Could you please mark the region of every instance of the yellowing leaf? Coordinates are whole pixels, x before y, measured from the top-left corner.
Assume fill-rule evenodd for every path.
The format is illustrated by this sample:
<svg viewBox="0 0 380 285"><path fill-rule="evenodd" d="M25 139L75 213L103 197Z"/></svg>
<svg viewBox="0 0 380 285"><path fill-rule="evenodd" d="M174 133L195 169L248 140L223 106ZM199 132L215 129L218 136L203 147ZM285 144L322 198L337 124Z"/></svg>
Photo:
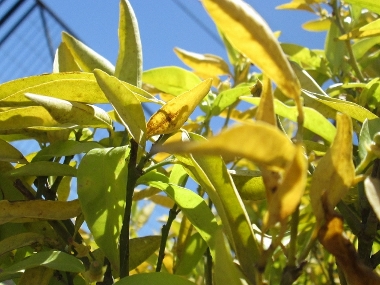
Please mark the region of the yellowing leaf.
<svg viewBox="0 0 380 285"><path fill-rule="evenodd" d="M192 52L187 51L179 48L174 48L174 51L179 58L187 65L197 72L206 76L211 77L215 77L219 75L226 75L230 74L228 65L223 59L217 56L208 54L200 54Z"/></svg>
<svg viewBox="0 0 380 285"><path fill-rule="evenodd" d="M147 124L147 136L150 137L159 134L165 134L173 132L181 128L191 114L203 98L207 95L210 90L212 81L213 80L209 79L204 81L191 90L180 95L174 98L168 102L162 107L156 113L152 115Z"/></svg>
<svg viewBox="0 0 380 285"><path fill-rule="evenodd" d="M296 76L290 66L288 61L279 44L268 25L254 9L246 3L240 0L203 0L202 3L209 14L218 27L237 50L246 56L264 72L270 79L274 81L281 90L289 97L298 101L300 94L300 85Z"/></svg>
<svg viewBox="0 0 380 285"><path fill-rule="evenodd" d="M53 277L54 271L53 269L42 266L36 266L38 267L29 268L25 270L17 284L22 285L36 284L43 285L48 285L50 281L51 277Z"/></svg>
<svg viewBox="0 0 380 285"><path fill-rule="evenodd" d="M338 38L340 40L347 40L360 38L371 37L379 36L380 34L380 29L372 30L373 29L367 30L355 29L357 30L353 30L353 31L343 35Z"/></svg>
<svg viewBox="0 0 380 285"><path fill-rule="evenodd" d="M319 32L329 30L330 26L331 26L331 22L330 20L326 18L327 19L322 19L312 20L307 22L302 25L302 28L308 31L317 32Z"/></svg>
<svg viewBox="0 0 380 285"><path fill-rule="evenodd" d="M271 83L270 79L264 75L262 87L261 98L260 103L256 112L256 117L255 115L256 120L265 122L271 125L276 126L277 124L274 109L274 100Z"/></svg>
<svg viewBox="0 0 380 285"><path fill-rule="evenodd" d="M216 136L211 138L207 141L199 142L188 142L190 143L175 142L156 147L156 151L161 151L173 153L180 152L184 152L196 154L219 155L244 157L251 160L261 166L267 167L274 170L284 170L293 159L295 152L295 147L287 137L275 127L263 122L254 122L253 124L237 126L223 132Z"/></svg>
<svg viewBox="0 0 380 285"><path fill-rule="evenodd" d="M84 104L76 102L72 102L56 98L33 94L28 93L24 95L29 99L44 107L51 115L56 121L62 124L72 124L84 127L101 127L105 128L112 129L112 121L107 112L97 106Z"/></svg>
<svg viewBox="0 0 380 285"><path fill-rule="evenodd" d="M53 72L57 73L60 72L66 72L81 71L80 67L79 67L70 51L70 50L64 42L61 42L56 52L56 53L53 64Z"/></svg>
<svg viewBox="0 0 380 285"><path fill-rule="evenodd" d="M347 3L355 5L362 7L364 7L367 9L377 13L380 14L380 4L378 1L366 0L346 0L345 3Z"/></svg>
<svg viewBox="0 0 380 285"><path fill-rule="evenodd" d="M314 10L308 5L306 1L298 0L292 0L291 2L280 5L276 7L276 9L283 10L283 9L296 10L302 10L314 13Z"/></svg>
<svg viewBox="0 0 380 285"><path fill-rule="evenodd" d="M22 154L22 153L17 150L17 149L7 142L1 139L0 140L0 160L3 161L15 162L22 163L26 163L28 162Z"/></svg>
<svg viewBox="0 0 380 285"><path fill-rule="evenodd" d="M37 200L23 201L11 202L7 200L0 200L0 225L9 222L14 222L23 221L20 219L26 218L48 220L64 220L76 217L81 213L81 208L78 200L68 201L70 202Z"/></svg>
<svg viewBox="0 0 380 285"><path fill-rule="evenodd" d="M132 91L119 80L115 77L111 76L100 70L95 70L94 73L98 83L106 96L113 105L123 124L135 141L143 146L145 145L146 137L146 131L145 118L141 103L136 97Z"/></svg>
<svg viewBox="0 0 380 285"><path fill-rule="evenodd" d="M80 41L69 34L65 32L62 32L62 40L67 46L71 52L81 69L86 72L92 72L96 67L110 74L114 74L114 67L108 60L104 58L93 50Z"/></svg>
<svg viewBox="0 0 380 285"><path fill-rule="evenodd" d="M271 198L268 202L268 210L264 220L264 226L267 230L269 228L278 222L284 223L287 217L293 213L298 206L305 190L307 179L307 162L302 145L297 145L294 159L289 167L285 172L282 180L277 189L272 193Z"/></svg>
<svg viewBox="0 0 380 285"><path fill-rule="evenodd" d="M119 30L119 49L115 72L115 76L121 80L129 83L138 87L141 87L142 70L142 49L137 20L132 7L128 0L122 0L120 3Z"/></svg>
<svg viewBox="0 0 380 285"><path fill-rule="evenodd" d="M310 192L311 204L318 223L323 223L326 209L333 211L332 210L336 205L345 195L352 184L354 179L355 173L352 154L352 123L351 118L344 114L337 113L337 133L333 143L325 155L319 162L313 174L312 181L310 187Z"/></svg>

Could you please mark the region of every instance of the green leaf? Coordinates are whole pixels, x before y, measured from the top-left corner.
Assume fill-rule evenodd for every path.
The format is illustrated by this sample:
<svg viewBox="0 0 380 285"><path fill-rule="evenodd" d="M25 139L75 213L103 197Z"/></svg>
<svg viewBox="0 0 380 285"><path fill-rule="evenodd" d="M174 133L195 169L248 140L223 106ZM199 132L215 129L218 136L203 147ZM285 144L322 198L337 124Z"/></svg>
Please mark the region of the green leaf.
<svg viewBox="0 0 380 285"><path fill-rule="evenodd" d="M37 161L23 166L10 171L6 172L6 175L18 177L21 176L73 176L73 177L77 176L77 169L68 165L62 164L56 162L44 161Z"/></svg>
<svg viewBox="0 0 380 285"><path fill-rule="evenodd" d="M336 133L336 129L333 124L317 111L311 108L305 107L303 108L304 114L304 127L325 139L330 143L332 142L334 138ZM291 107L286 105L279 100L275 99L274 103L275 107L275 113L292 121L297 123L297 115L298 117L297 107ZM252 104L257 105L260 103L260 98L249 97L243 96L241 99Z"/></svg>
<svg viewBox="0 0 380 285"><path fill-rule="evenodd" d="M82 71L76 62L70 50L64 42L61 42L56 52L53 65L53 72L57 73L60 72L65 72Z"/></svg>
<svg viewBox="0 0 380 285"><path fill-rule="evenodd" d="M359 151L359 157L363 160L367 153L367 148L371 143L375 134L380 131L380 118L376 118L378 119L366 120L364 121L359 135L359 143L358 147Z"/></svg>
<svg viewBox="0 0 380 285"><path fill-rule="evenodd" d="M102 128L112 129L112 121L107 112L97 106L84 104L76 102L72 102L64 100L51 97L43 96L35 94L26 93L25 96L29 99L44 107L51 115L56 121L62 124L74 124L83 127L87 127Z"/></svg>
<svg viewBox="0 0 380 285"><path fill-rule="evenodd" d="M97 244L104 252L110 261L115 270L119 271L119 253L118 244L124 213L126 192L127 174L128 169L127 164L129 153L129 148L125 146L121 147L101 149L94 149L88 152L83 158L78 168L78 195L86 222Z"/></svg>
<svg viewBox="0 0 380 285"><path fill-rule="evenodd" d="M129 269L131 270L135 268L150 257L160 246L161 240L161 236L144 236L146 237L142 237L130 239L130 248L129 265Z"/></svg>
<svg viewBox="0 0 380 285"><path fill-rule="evenodd" d="M97 68L102 70L110 74L114 74L114 66L106 59L87 46L83 43L66 32L62 32L62 40L67 46L70 50L76 61L80 67L84 72L91 72Z"/></svg>
<svg viewBox="0 0 380 285"><path fill-rule="evenodd" d="M186 275L190 274L192 270L193 270L204 255L207 248L207 244L204 240L199 233L195 233L188 239L185 246L181 257L176 263L175 274L180 275Z"/></svg>
<svg viewBox="0 0 380 285"><path fill-rule="evenodd" d="M201 79L193 73L185 69L173 66L164 67L156 68L148 70L143 73L143 82L152 85L162 91L176 96L181 94L193 88L197 85L201 83Z"/></svg>
<svg viewBox="0 0 380 285"><path fill-rule="evenodd" d="M344 62L344 56L346 52L346 47L344 42L342 41L337 40L337 39L341 34L341 33L338 27L335 22L332 22L329 30L327 34L325 45L325 49L326 57L330 64L331 69L335 73L342 69Z"/></svg>
<svg viewBox="0 0 380 285"><path fill-rule="evenodd" d="M7 142L1 139L0 140L0 160L3 161L13 162L24 163L22 164L28 163L28 162L23 155L23 154L10 144Z"/></svg>
<svg viewBox="0 0 380 285"><path fill-rule="evenodd" d="M223 110L234 103L238 100L240 96L247 95L251 95L250 88L253 84L246 84L241 84L231 89L230 89L223 91L219 94L218 95L214 101L211 106L211 113L214 117L215 116L219 115Z"/></svg>
<svg viewBox="0 0 380 285"><path fill-rule="evenodd" d="M380 3L376 1L368 0L346 0L345 2L350 4L357 5L363 8L365 8L372 11L377 13L380 14Z"/></svg>
<svg viewBox="0 0 380 285"><path fill-rule="evenodd" d="M123 123L126 128L135 141L145 147L146 135L146 125L144 113L141 104L132 91L122 84L122 82L115 77L111 76L100 70L95 70L94 73L98 83L106 96L112 104Z"/></svg>
<svg viewBox="0 0 380 285"><path fill-rule="evenodd" d="M44 240L44 236L40 234L31 232L25 232L27 233L22 233L10 236L10 237L5 238L0 241L0 256L7 252L29 245L31 245L35 243L43 244Z"/></svg>
<svg viewBox="0 0 380 285"><path fill-rule="evenodd" d="M142 70L142 50L140 36L136 17L132 7L128 0L122 0L120 3L119 30L119 49L115 72L115 76L121 80L129 83L138 87L141 87Z"/></svg>
<svg viewBox="0 0 380 285"><path fill-rule="evenodd" d="M215 246L214 235L218 229L218 225L214 216L204 200L204 199L190 190L167 182L161 182L168 180L165 175L153 172L148 172L139 179L138 183L143 183L153 187L155 187L163 191L178 204L182 211L194 226L208 245L213 256L215 252Z"/></svg>
<svg viewBox="0 0 380 285"><path fill-rule="evenodd" d="M127 277L121 279L114 284L117 285L145 285L149 284L160 285L193 285L196 284L180 276L167 273L163 272L154 272L152 273L147 273L137 274Z"/></svg>
<svg viewBox="0 0 380 285"><path fill-rule="evenodd" d="M228 170L238 191L240 196L243 200L254 200L252 201L262 200L266 198L266 194L262 176L260 171L248 171L240 170L242 171Z"/></svg>
<svg viewBox="0 0 380 285"><path fill-rule="evenodd" d="M54 157L58 157L67 156L73 155L81 153L86 153L92 149L97 148L102 148L102 145L96 142L82 142L69 140L67 141L59 141L48 146L39 151L36 155L32 160L33 162L38 161L49 160Z"/></svg>
<svg viewBox="0 0 380 285"><path fill-rule="evenodd" d="M372 37L368 38L364 38L357 41L352 44L352 49L356 60L360 60L372 47L380 43L380 37Z"/></svg>
<svg viewBox="0 0 380 285"><path fill-rule="evenodd" d="M7 280L3 278L5 278L11 274L18 272L22 270L39 266L42 266L56 270L71 272L84 272L85 269L81 261L73 256L63 252L59 251L50 250L48 251L44 251L32 254L32 255L17 263L12 265L4 270L0 275L0 281Z"/></svg>

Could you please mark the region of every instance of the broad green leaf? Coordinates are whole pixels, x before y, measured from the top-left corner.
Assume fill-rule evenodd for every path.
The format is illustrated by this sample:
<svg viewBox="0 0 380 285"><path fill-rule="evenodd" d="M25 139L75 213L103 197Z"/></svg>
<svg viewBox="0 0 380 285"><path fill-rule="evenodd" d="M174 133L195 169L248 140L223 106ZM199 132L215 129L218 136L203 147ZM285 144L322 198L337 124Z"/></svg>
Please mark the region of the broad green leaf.
<svg viewBox="0 0 380 285"><path fill-rule="evenodd" d="M93 50L80 41L69 34L65 32L62 32L62 40L67 46L71 52L81 69L85 72L91 72L97 68L102 70L110 74L114 74L114 67L108 60L104 58Z"/></svg>
<svg viewBox="0 0 380 285"><path fill-rule="evenodd" d="M147 124L147 138L158 134L166 134L171 133L177 130L182 127L197 106L201 101L208 93L211 87L212 79L209 79L204 81L192 89L176 97L169 101L154 114L152 115Z"/></svg>
<svg viewBox="0 0 380 285"><path fill-rule="evenodd" d="M145 147L146 135L146 127L145 118L141 103L130 89L121 83L122 82L115 77L111 76L100 70L95 70L94 73L98 83L102 90L113 106L122 121L123 124L135 141Z"/></svg>
<svg viewBox="0 0 380 285"><path fill-rule="evenodd" d="M5 269L0 275L0 280L3 281L5 276L14 273L21 271L25 269L42 266L56 270L71 272L84 272L85 270L84 266L80 260L73 256L63 252L59 251L50 250L48 251L43 251L35 253L21 261L14 264Z"/></svg>
<svg viewBox="0 0 380 285"><path fill-rule="evenodd" d="M49 285L50 283L50 279L53 277L54 271L53 269L41 266L40 266L35 267L26 269L19 280L17 284L20 285L38 284L41 285Z"/></svg>
<svg viewBox="0 0 380 285"><path fill-rule="evenodd" d="M73 155L81 153L86 153L92 149L97 148L102 148L102 145L96 142L82 142L76 141L69 140L65 141L59 141L48 146L39 151L36 155L32 160L33 162L38 161L49 160L54 157L58 157L67 156Z"/></svg>
<svg viewBox="0 0 380 285"><path fill-rule="evenodd" d="M365 179L364 186L366 195L370 204L378 219L380 219L380 180L375 177L369 176Z"/></svg>
<svg viewBox="0 0 380 285"><path fill-rule="evenodd" d="M378 119L366 120L364 121L359 135L359 143L358 147L359 151L359 157L363 160L367 153L367 149L368 147L372 142L372 140L374 136L377 132L380 132L380 118L376 118Z"/></svg>
<svg viewBox="0 0 380 285"><path fill-rule="evenodd" d="M80 67L78 65L75 61L75 60L70 50L64 42L61 42L56 52L53 64L53 72L57 73L60 72L68 72L81 71Z"/></svg>
<svg viewBox="0 0 380 285"><path fill-rule="evenodd" d="M193 88L201 83L201 79L193 73L185 69L173 66L169 66L167 67L163 67L151 69L143 72L143 82L152 85L162 91L176 96L181 94Z"/></svg>
<svg viewBox="0 0 380 285"><path fill-rule="evenodd" d="M73 177L77 176L77 172L76 168L67 165L49 161L38 161L36 162L30 163L23 166L10 171L6 172L6 175L18 177L23 176L73 176Z"/></svg>
<svg viewBox="0 0 380 285"><path fill-rule="evenodd" d="M332 123L328 120L316 110L312 108L305 107L303 108L304 114L304 122L303 126L313 132L317 134L331 143L335 136L336 130ZM275 98L274 104L275 106L275 113L280 116L286 118L295 122L297 122L297 115L298 115L296 107L292 107L288 106ZM257 105L260 103L260 98L249 97L243 96L241 99L252 104Z"/></svg>
<svg viewBox="0 0 380 285"><path fill-rule="evenodd" d="M376 1L368 0L346 0L345 3L347 3L360 6L360 7L365 8L372 11L373 12L380 14L380 3Z"/></svg>
<svg viewBox="0 0 380 285"><path fill-rule="evenodd" d="M202 2L205 8L215 23L235 48L250 59L256 65L272 80L276 83L279 88L289 97L294 99L298 102L300 94L300 86L298 80L291 67L277 40L270 29L268 25L264 20L253 8L243 1L237 0L230 1L222 0L203 0Z"/></svg>
<svg viewBox="0 0 380 285"><path fill-rule="evenodd" d="M194 226L202 237L207 243L213 256L215 256L215 243L214 236L218 228L218 225L213 214L202 197L201 197L190 190L177 185L160 181L158 180L165 180L166 176L157 173L149 172L141 177L138 182L146 184L150 186L155 187L163 191L178 204L182 211ZM161 176L165 176L162 179Z"/></svg>
<svg viewBox="0 0 380 285"><path fill-rule="evenodd" d="M7 252L29 245L31 245L35 243L42 244L44 243L44 236L38 233L28 232L24 233L22 233L10 236L0 241L0 256Z"/></svg>
<svg viewBox="0 0 380 285"><path fill-rule="evenodd" d="M0 200L0 224L11 222L22 222L26 218L31 219L54 220L64 220L76 217L81 213L81 208L78 200L69 201L69 202L41 200L37 200L21 201L11 202L7 200Z"/></svg>
<svg viewBox="0 0 380 285"><path fill-rule="evenodd" d="M127 176L127 163L129 155L129 148L125 146L116 148L94 149L88 152L83 158L78 168L78 195L86 222L97 244L104 252L115 270L119 272L119 248L118 244L124 213L126 192Z"/></svg>
<svg viewBox="0 0 380 285"><path fill-rule="evenodd" d="M208 141L196 142L190 142L186 143L180 142L167 143L162 146L157 146L155 150L172 153L181 152L206 155L224 155L229 157L233 156L244 157L251 160L261 166L267 167L274 170L282 170L286 168L293 159L295 151L295 147L287 137L279 130L275 127L263 122L253 122L253 124L236 126L225 131L214 137L211 137Z"/></svg>
<svg viewBox="0 0 380 285"><path fill-rule="evenodd" d="M267 215L264 218L264 227L268 229L278 222L282 224L286 223L286 219L294 212L299 205L301 198L302 197L306 187L307 177L307 168L308 166L302 145L297 145L294 159L289 167L285 172L281 181L274 193L266 196L271 197L268 203Z"/></svg>
<svg viewBox="0 0 380 285"><path fill-rule="evenodd" d="M352 154L352 122L350 117L344 114L338 113L336 118L337 122L337 134L330 148L325 155L319 162L313 174L310 189L310 194L311 204L319 226L323 223L326 211L332 211L341 198L343 198L352 184L354 179L355 173Z"/></svg>
<svg viewBox="0 0 380 285"><path fill-rule="evenodd" d="M377 77L368 82L365 86L360 94L358 99L358 103L362 106L366 107L370 110L375 111L377 108L379 104L380 100L380 83Z"/></svg>
<svg viewBox="0 0 380 285"><path fill-rule="evenodd" d="M367 38L361 39L357 41L352 44L352 49L356 60L360 60L372 47L380 43L380 37L370 37L372 38Z"/></svg>
<svg viewBox="0 0 380 285"><path fill-rule="evenodd" d="M16 162L24 164L28 162L21 152L7 142L1 139L0 140L0 160L3 161Z"/></svg>
<svg viewBox="0 0 380 285"><path fill-rule="evenodd" d="M160 246L161 240L161 236L145 236L143 237L142 237L130 239L130 247L129 266L130 271L138 266L152 255Z"/></svg>
<svg viewBox="0 0 380 285"><path fill-rule="evenodd" d="M346 52L346 47L344 42L336 40L341 34L340 30L335 22L332 22L329 31L328 31L325 43L325 49L326 57L330 64L331 69L335 73L339 71L337 70L342 70L344 62L344 56Z"/></svg>
<svg viewBox="0 0 380 285"><path fill-rule="evenodd" d="M160 285L193 285L196 284L180 276L167 273L163 272L155 272L153 273L145 273L137 274L127 277L121 279L114 284L117 285L145 285L149 284Z"/></svg>
<svg viewBox="0 0 380 285"><path fill-rule="evenodd" d="M305 22L301 27L307 31L316 32L321 32L329 30L330 26L331 28L331 23L330 19L326 18L324 19L318 19Z"/></svg>
<svg viewBox="0 0 380 285"><path fill-rule="evenodd" d="M142 70L142 50L138 24L133 9L128 0L120 0L119 30L118 32L119 38L119 49L115 72L116 77L121 80L129 83L138 87L141 87Z"/></svg>
<svg viewBox="0 0 380 285"><path fill-rule="evenodd" d="M227 63L221 58L217 56L209 54L200 54L192 52L187 51L179 48L174 48L174 51L179 58L187 65L197 72L201 74L205 75L209 77L215 77L221 75L226 75L230 74L229 68Z"/></svg>
<svg viewBox="0 0 380 285"><path fill-rule="evenodd" d="M62 124L74 124L82 127L86 127L103 128L112 129L112 121L107 112L97 106L84 104L83 103L73 102L68 101L51 97L43 96L35 94L26 93L25 96L29 99L44 107L51 115L56 121Z"/></svg>
<svg viewBox="0 0 380 285"><path fill-rule="evenodd" d="M216 98L213 102L211 106L211 115L215 116L219 115L222 111L234 103L238 100L240 96L247 95L251 95L250 88L253 84L242 84L230 89L221 92Z"/></svg>
<svg viewBox="0 0 380 285"><path fill-rule="evenodd" d="M265 188L261 174L259 171L238 171L230 170L229 172L238 191L240 196L243 200L251 200L255 201L257 200L261 200L266 199Z"/></svg>
<svg viewBox="0 0 380 285"><path fill-rule="evenodd" d="M207 248L207 244L204 240L199 233L195 233L188 239L186 243L180 259L177 260L175 270L175 275L187 275L191 273L191 272L202 258Z"/></svg>
<svg viewBox="0 0 380 285"><path fill-rule="evenodd" d="M324 65L324 58L320 55L316 53L316 52L305 47L294 44L282 43L281 46L284 52L284 53L288 55L290 60L296 62L301 66L308 69L317 70L322 72L326 72L326 68Z"/></svg>

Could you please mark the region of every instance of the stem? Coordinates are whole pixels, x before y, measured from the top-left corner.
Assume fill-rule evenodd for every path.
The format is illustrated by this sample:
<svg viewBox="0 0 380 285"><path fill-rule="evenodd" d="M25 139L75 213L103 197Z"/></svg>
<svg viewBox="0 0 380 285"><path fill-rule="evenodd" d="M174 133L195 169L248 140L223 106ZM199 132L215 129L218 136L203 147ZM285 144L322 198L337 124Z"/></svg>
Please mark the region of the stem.
<svg viewBox="0 0 380 285"><path fill-rule="evenodd" d="M213 284L212 271L212 258L211 253L209 248L207 248L205 254L206 258L205 267L205 285L211 285Z"/></svg>
<svg viewBox="0 0 380 285"><path fill-rule="evenodd" d="M287 256L288 262L287 266L295 266L296 264L296 256L295 258L296 253L297 241L298 234L299 214L299 207L297 207L296 211L292 214L291 225L290 244L289 242L288 258Z"/></svg>
<svg viewBox="0 0 380 285"><path fill-rule="evenodd" d="M124 277L129 276L129 251L130 243L129 245L130 228L130 224L132 203L132 199L135 186L137 180L141 175L137 168L136 169L137 159L138 145L132 138L130 141L131 148L130 152L130 156L128 164L128 177L126 189L126 202L125 210L122 227L120 235L120 278Z"/></svg>
<svg viewBox="0 0 380 285"><path fill-rule="evenodd" d="M162 235L161 242L158 257L156 269L156 272L160 272L162 267L164 256L165 258L165 250L167 241L169 234L170 228L179 211L177 211L177 204L175 204L171 210L170 208L168 219L166 224L162 226L162 231L161 229Z"/></svg>

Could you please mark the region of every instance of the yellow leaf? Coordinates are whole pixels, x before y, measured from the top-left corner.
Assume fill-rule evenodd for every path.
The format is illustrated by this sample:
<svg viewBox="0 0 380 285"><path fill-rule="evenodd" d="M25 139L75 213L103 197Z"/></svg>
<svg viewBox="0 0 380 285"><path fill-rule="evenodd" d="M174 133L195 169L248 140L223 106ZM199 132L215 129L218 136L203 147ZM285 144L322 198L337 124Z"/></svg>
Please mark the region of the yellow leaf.
<svg viewBox="0 0 380 285"><path fill-rule="evenodd" d="M361 38L379 36L380 34L380 29L372 30L367 30L355 29L357 30L353 30L353 31L343 35L338 38L340 40L347 40Z"/></svg>
<svg viewBox="0 0 380 285"><path fill-rule="evenodd" d="M302 28L308 31L316 32L327 31L329 30L331 23L331 21L330 20L326 18L327 19L322 19L312 20L307 22L302 25Z"/></svg>
<svg viewBox="0 0 380 285"><path fill-rule="evenodd" d="M80 67L79 67L70 51L70 50L64 42L61 42L56 52L53 65L53 72L57 73L60 72L66 72L81 71Z"/></svg>
<svg viewBox="0 0 380 285"><path fill-rule="evenodd" d="M54 201L36 200L11 202L7 200L0 200L0 225L9 222L16 222L23 218L27 218L49 220L64 220L76 217L81 213L81 208L78 200L68 201L70 202Z"/></svg>
<svg viewBox="0 0 380 285"><path fill-rule="evenodd" d="M326 154L319 162L314 172L310 188L310 192L311 204L318 223L323 223L326 210L332 210L340 200L346 194L354 179L355 172L352 155L352 122L350 117L344 114L337 113L337 133L333 142Z"/></svg>
<svg viewBox="0 0 380 285"><path fill-rule="evenodd" d="M164 134L171 133L181 128L191 114L197 106L202 99L207 95L211 87L212 81L213 80L209 79L202 82L194 88L189 91L182 94L169 101L154 114L152 115L147 124L147 137L149 137L160 134Z"/></svg>
<svg viewBox="0 0 380 285"><path fill-rule="evenodd" d="M276 83L279 88L289 97L298 101L300 94L300 84L278 42L265 20L250 6L246 3L240 0L203 0L202 3L209 14L218 27L231 43L233 47L250 59L256 65L272 80Z"/></svg>
<svg viewBox="0 0 380 285"><path fill-rule="evenodd" d="M191 142L187 143L179 142L168 143L161 146L156 146L154 150L173 153L180 152L184 152L196 154L219 155L244 157L251 160L261 166L277 171L286 169L294 157L295 151L295 147L289 139L279 130L275 127L263 122L254 122L251 124L238 126L227 130L216 136L211 138L207 141L201 142Z"/></svg>
<svg viewBox="0 0 380 285"><path fill-rule="evenodd" d="M283 223L289 215L291 215L297 208L303 195L306 186L307 178L307 161L305 156L303 147L300 145L296 145L296 153L293 161L285 173L282 181L271 197L271 198L268 202L268 211L264 219L264 227L267 229L279 222Z"/></svg>
<svg viewBox="0 0 380 285"><path fill-rule="evenodd" d="M220 75L226 75L230 74L228 65L222 58L214 55L208 54L200 54L192 52L187 51L179 48L174 48L174 51L179 58L187 65L193 69L198 73L205 75L208 77L214 77Z"/></svg>
<svg viewBox="0 0 380 285"><path fill-rule="evenodd" d="M274 108L274 100L271 83L270 79L266 76L264 75L262 87L261 98L260 103L256 112L256 118L257 120L265 122L274 126L277 126L276 119Z"/></svg>
<svg viewBox="0 0 380 285"><path fill-rule="evenodd" d="M281 5L276 7L276 9L283 10L283 9L296 10L302 10L314 13L314 10L305 2L307 1L294 0L293 1Z"/></svg>

